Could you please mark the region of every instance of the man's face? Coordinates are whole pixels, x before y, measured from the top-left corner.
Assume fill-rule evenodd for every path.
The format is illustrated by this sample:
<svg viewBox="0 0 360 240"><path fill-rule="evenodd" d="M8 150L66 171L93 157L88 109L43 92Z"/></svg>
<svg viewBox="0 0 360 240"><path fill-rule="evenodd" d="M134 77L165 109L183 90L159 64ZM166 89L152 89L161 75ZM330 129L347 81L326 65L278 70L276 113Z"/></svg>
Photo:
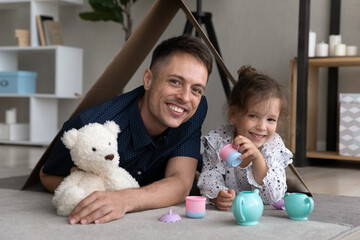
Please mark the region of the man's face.
<svg viewBox="0 0 360 240"><path fill-rule="evenodd" d="M165 64L158 66L155 74L151 70L147 69L144 74L144 85L146 92L140 104L141 112L142 117L149 134L155 136L161 133L168 127L174 128L178 127L192 117L196 111L206 86L208 75L205 65L189 54L177 54L172 57L170 61Z"/></svg>

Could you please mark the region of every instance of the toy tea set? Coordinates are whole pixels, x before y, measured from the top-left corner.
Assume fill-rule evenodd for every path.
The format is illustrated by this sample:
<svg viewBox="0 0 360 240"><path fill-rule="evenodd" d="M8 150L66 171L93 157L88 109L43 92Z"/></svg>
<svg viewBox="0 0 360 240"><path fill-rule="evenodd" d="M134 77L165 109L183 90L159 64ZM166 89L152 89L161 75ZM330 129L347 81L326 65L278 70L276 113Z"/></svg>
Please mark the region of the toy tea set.
<svg viewBox="0 0 360 240"><path fill-rule="evenodd" d="M245 191L239 192L233 200L232 211L238 225L249 226L258 224L263 213L264 207L263 201L259 195L259 190L254 188L254 191ZM277 209L286 211L290 219L300 221L307 220L309 215L311 214L314 208L314 202L312 198L302 193L286 193L283 200L274 203L272 206ZM206 198L201 196L188 196L186 199L186 216L189 218L193 218L197 219L205 217L206 209L205 210ZM242 155L230 143L222 148L219 154L221 159L227 163L231 167L237 167L242 161L238 158ZM181 217L170 209L169 213L162 215L159 221L168 222L177 222L181 220Z"/></svg>

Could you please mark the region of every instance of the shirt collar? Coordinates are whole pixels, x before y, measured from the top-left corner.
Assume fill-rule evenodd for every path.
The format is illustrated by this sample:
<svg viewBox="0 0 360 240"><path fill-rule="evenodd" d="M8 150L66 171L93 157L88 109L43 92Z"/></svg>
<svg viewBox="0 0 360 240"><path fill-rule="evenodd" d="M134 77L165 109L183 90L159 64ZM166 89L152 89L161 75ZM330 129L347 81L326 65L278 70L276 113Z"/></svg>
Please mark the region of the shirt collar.
<svg viewBox="0 0 360 240"><path fill-rule="evenodd" d="M137 150L153 142L145 127L145 126L141 117L140 110L138 106L138 102L141 96L139 96L139 98L131 104L130 108L129 117L129 124L131 129L131 133L133 141L134 149Z"/></svg>

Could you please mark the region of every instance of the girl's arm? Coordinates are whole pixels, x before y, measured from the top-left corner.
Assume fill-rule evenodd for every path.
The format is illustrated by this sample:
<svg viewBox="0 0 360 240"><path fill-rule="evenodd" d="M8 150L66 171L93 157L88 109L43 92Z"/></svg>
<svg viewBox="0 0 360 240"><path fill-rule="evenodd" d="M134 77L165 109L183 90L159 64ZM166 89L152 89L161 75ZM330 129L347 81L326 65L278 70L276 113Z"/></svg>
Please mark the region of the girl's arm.
<svg viewBox="0 0 360 240"><path fill-rule="evenodd" d="M257 183L255 173L254 166L249 166L247 174L249 183L260 190L260 194L265 204L271 204L277 201L282 199L287 189L286 180L286 172L285 168L292 162L292 154L285 146L281 138L278 134L275 134L274 138L264 145L261 149L261 153L268 167L268 169L261 185Z"/></svg>
<svg viewBox="0 0 360 240"><path fill-rule="evenodd" d="M203 163L202 171L201 171L197 185L199 189L201 194L211 199L216 198L220 190L227 189L225 186L225 182L223 176L225 174L225 170L220 159L219 158L217 153L215 149L208 143L206 139L204 139L203 144L204 144Z"/></svg>

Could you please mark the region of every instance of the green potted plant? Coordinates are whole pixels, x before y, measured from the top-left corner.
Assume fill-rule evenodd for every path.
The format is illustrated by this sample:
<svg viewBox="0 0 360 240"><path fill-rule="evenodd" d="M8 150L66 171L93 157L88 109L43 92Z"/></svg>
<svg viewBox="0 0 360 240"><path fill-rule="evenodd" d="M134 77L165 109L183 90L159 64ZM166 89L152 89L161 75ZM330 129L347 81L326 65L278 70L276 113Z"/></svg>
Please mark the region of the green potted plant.
<svg viewBox="0 0 360 240"><path fill-rule="evenodd" d="M89 3L93 10L92 12L83 12L79 14L80 18L84 20L93 21L112 21L117 22L121 24L125 33L125 42L129 38L132 32L131 5L138 0L88 0Z"/></svg>

